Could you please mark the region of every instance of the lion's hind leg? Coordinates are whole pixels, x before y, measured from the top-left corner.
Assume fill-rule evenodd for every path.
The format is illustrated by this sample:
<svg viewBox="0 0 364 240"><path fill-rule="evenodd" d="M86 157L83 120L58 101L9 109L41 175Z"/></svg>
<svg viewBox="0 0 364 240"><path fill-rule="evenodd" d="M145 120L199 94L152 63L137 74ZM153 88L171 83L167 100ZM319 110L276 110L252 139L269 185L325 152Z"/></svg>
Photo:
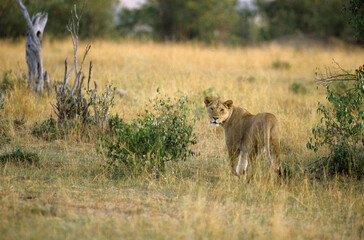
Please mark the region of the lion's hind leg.
<svg viewBox="0 0 364 240"><path fill-rule="evenodd" d="M271 155L273 159L274 163L274 167L278 172L279 170L279 164L280 148L280 142L278 138L273 138L271 141Z"/></svg>
<svg viewBox="0 0 364 240"><path fill-rule="evenodd" d="M246 172L248 164L248 158L249 154L245 152L241 151L239 154L238 161L238 163L235 170L236 171L236 175L240 177L241 175L245 181L246 177Z"/></svg>

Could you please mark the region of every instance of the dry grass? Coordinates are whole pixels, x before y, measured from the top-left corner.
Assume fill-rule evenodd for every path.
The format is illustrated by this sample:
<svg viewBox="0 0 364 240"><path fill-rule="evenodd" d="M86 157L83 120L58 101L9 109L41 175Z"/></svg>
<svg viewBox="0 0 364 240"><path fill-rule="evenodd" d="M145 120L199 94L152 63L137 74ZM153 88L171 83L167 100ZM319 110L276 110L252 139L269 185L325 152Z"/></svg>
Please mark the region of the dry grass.
<svg viewBox="0 0 364 240"><path fill-rule="evenodd" d="M305 148L312 127L320 119L316 112L317 101L325 101L325 90L316 88L314 73L316 68L334 67L333 59L345 69L354 69L363 63L364 50L356 47L296 48L288 46L271 45L243 48L207 47L190 44L168 44L100 41L93 43L89 58L94 62L93 78L101 86L110 83L129 92L130 98L118 99L113 111L127 119L132 119L143 110L149 99L155 97L157 88L170 96L189 95L195 116L200 117L195 126L199 141L194 150L200 155L182 163L169 164L167 173L157 180L146 176L137 178L111 179L101 166L106 159L96 152L94 144L68 140L59 140L49 143L32 137L29 129L35 122L48 118L51 112L50 102L54 101L52 96L35 98L24 89L18 88L6 96L5 115L10 120L24 116L27 121L25 129L10 128L11 142L0 146L0 153L9 151L18 146L37 152L42 159L39 167L24 167L8 164L0 166L0 239L150 239L240 239L244 238L273 239L360 239L364 237L364 210L363 181L338 177L317 181L298 173L292 178L272 180L262 167L257 167L254 180L248 184L239 181L230 175L222 133L209 126L203 108L203 91L213 87L212 93L246 108L253 113L265 111L274 112L281 123L283 153L282 161L292 166L302 167L316 156ZM64 70L64 57L72 58L71 41L59 42L45 42L43 48L45 69L49 71L52 79L62 79ZM26 70L24 44L1 41L0 46L0 77L9 68L19 73ZM306 94L296 94L290 90L290 85L295 82L307 87ZM273 69L272 64L276 60L289 62L290 69Z"/></svg>

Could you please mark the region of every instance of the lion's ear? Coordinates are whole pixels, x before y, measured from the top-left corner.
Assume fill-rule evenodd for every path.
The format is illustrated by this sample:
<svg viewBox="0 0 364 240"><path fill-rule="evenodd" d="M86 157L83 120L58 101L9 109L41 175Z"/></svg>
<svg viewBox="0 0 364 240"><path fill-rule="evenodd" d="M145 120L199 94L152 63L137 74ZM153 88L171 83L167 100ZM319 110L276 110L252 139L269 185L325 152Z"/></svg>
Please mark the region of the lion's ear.
<svg viewBox="0 0 364 240"><path fill-rule="evenodd" d="M233 103L233 101L232 100L228 100L224 102L223 105L229 109L232 107Z"/></svg>
<svg viewBox="0 0 364 240"><path fill-rule="evenodd" d="M204 100L204 102L206 106L206 107L210 105L213 101L213 99L211 97L207 96L206 96Z"/></svg>

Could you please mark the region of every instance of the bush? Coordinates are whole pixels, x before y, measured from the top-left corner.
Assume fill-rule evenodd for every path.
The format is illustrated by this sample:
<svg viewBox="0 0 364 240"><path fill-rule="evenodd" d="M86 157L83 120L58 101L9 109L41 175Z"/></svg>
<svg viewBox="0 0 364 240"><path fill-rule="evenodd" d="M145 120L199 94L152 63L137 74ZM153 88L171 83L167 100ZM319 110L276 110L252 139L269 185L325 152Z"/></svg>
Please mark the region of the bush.
<svg viewBox="0 0 364 240"><path fill-rule="evenodd" d="M182 97L177 100L173 101L168 97L158 99L156 97L152 110L146 109L144 114L139 116L129 124L125 122L117 116L110 119L109 124L111 132L114 134L114 138L103 138L103 145L107 151L107 156L109 159L107 163L110 168L117 173L122 173L125 168L138 175L145 171L156 174L157 175L165 170L165 165L167 161L176 161L181 160L185 161L189 156L194 155L193 151L189 149L190 145L196 144L196 137L193 132L194 126L188 122L188 116L189 110L186 105L187 101L187 97Z"/></svg>
<svg viewBox="0 0 364 240"><path fill-rule="evenodd" d="M312 136L307 144L308 149L312 149L316 152L321 146L326 145L329 147L330 151L327 164L328 171L331 173L340 173L359 176L364 175L364 160L363 153L360 152L363 147L362 142L364 138L363 132L364 126L364 105L363 101L364 87L364 69L360 66L355 75L349 74L339 75L330 77L323 80L330 82L335 81L339 81L341 88L334 88L329 85L327 87L329 106L325 106L320 103L317 112L323 115L319 124L312 130L313 138Z"/></svg>
<svg viewBox="0 0 364 240"><path fill-rule="evenodd" d="M291 84L289 89L296 94L306 94L307 91L306 87L303 87L305 86L299 83L294 82L294 83Z"/></svg>
<svg viewBox="0 0 364 240"><path fill-rule="evenodd" d="M19 164L33 164L35 165L39 163L39 156L35 153L33 153L20 150L22 149L18 149L14 151L14 152L1 155L0 156L0 163L5 163L9 162Z"/></svg>
<svg viewBox="0 0 364 240"><path fill-rule="evenodd" d="M48 141L51 141L56 139L59 138L59 132L57 124L57 122L54 118L50 117L52 118L45 120L40 124L36 123L35 124L33 127L32 134L37 137L42 138Z"/></svg>
<svg viewBox="0 0 364 240"><path fill-rule="evenodd" d="M15 82L14 78L12 76L12 70L8 70L6 71L5 71L4 75L0 84L0 91L4 92L8 92L9 91L14 90Z"/></svg>
<svg viewBox="0 0 364 240"><path fill-rule="evenodd" d="M277 60L272 63L272 68L277 69L287 69L287 70L291 68L291 66L289 62L285 61L284 61Z"/></svg>

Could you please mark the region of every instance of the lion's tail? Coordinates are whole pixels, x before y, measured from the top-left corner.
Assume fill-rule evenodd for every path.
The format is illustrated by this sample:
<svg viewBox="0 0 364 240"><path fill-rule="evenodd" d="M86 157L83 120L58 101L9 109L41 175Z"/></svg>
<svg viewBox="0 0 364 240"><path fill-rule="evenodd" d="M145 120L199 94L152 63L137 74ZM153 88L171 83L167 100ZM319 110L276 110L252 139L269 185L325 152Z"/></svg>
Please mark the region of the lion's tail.
<svg viewBox="0 0 364 240"><path fill-rule="evenodd" d="M279 134L279 130L277 125L273 125L271 121L265 121L264 126L264 144L266 148L266 156L269 161L275 169L279 170L279 163L280 147L279 138L275 138L274 136L278 136Z"/></svg>
<svg viewBox="0 0 364 240"><path fill-rule="evenodd" d="M271 139L271 129L272 127L269 121L265 121L263 126L264 132L263 130L264 138L264 146L267 159L270 163L272 163L271 152L270 137Z"/></svg>

